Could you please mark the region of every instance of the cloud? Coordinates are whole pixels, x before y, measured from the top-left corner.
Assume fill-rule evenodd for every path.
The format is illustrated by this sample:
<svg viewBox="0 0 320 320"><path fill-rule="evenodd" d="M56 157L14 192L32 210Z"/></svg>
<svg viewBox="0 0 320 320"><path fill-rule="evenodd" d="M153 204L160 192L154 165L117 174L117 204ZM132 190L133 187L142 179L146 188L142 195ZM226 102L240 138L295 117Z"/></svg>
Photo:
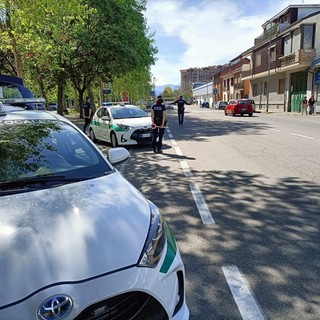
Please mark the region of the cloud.
<svg viewBox="0 0 320 320"><path fill-rule="evenodd" d="M156 31L155 37L158 48L157 60L151 71L156 78L159 85L180 83L180 69L187 69L193 67L203 67L227 63L254 45L254 39L262 33L262 24L292 3L288 1L260 0L201 0L197 1L187 0L148 0L146 16L150 31ZM309 4L317 1L309 0Z"/></svg>

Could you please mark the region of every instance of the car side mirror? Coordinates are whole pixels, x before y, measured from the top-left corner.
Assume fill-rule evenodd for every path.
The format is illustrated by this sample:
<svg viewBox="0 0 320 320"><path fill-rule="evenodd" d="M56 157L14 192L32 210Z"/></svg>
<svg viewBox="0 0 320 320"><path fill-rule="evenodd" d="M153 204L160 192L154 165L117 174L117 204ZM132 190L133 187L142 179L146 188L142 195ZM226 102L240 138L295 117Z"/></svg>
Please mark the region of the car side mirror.
<svg viewBox="0 0 320 320"><path fill-rule="evenodd" d="M115 165L123 162L127 160L130 156L130 154L128 150L122 147L118 147L114 148L110 148L107 153L108 157L108 161L109 160L111 164Z"/></svg>

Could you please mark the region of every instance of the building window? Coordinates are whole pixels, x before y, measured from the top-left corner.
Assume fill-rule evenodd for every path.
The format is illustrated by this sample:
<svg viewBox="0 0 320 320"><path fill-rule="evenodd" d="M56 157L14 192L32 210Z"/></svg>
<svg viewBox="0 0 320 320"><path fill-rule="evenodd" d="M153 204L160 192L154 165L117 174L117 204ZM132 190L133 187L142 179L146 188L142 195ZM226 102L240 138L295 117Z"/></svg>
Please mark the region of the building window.
<svg viewBox="0 0 320 320"><path fill-rule="evenodd" d="M285 90L285 79L279 79L278 84L278 94L283 94Z"/></svg>
<svg viewBox="0 0 320 320"><path fill-rule="evenodd" d="M261 52L257 53L255 57L256 58L255 61L255 65L258 66L256 67L261 66Z"/></svg>
<svg viewBox="0 0 320 320"><path fill-rule="evenodd" d="M303 30L303 36L302 45L302 49L313 49L314 47L314 25L304 25L302 26Z"/></svg>
<svg viewBox="0 0 320 320"><path fill-rule="evenodd" d="M286 56L290 54L292 49L291 44L292 44L291 35L291 34L288 35L283 38L283 55Z"/></svg>
<svg viewBox="0 0 320 320"><path fill-rule="evenodd" d="M267 95L268 87L268 83L266 82L264 82L263 89L263 94L266 95Z"/></svg>
<svg viewBox="0 0 320 320"><path fill-rule="evenodd" d="M297 51L301 48L301 30L299 29L297 29L293 31L292 36L292 48L291 53L293 53Z"/></svg>
<svg viewBox="0 0 320 320"><path fill-rule="evenodd" d="M286 56L299 50L301 46L301 32L300 28L298 28L291 33L287 35L283 38L283 55Z"/></svg>
<svg viewBox="0 0 320 320"><path fill-rule="evenodd" d="M252 90L253 94L253 96L257 96L258 95L257 84L253 84Z"/></svg>
<svg viewBox="0 0 320 320"><path fill-rule="evenodd" d="M275 61L276 59L276 47L274 46L270 48L270 61Z"/></svg>

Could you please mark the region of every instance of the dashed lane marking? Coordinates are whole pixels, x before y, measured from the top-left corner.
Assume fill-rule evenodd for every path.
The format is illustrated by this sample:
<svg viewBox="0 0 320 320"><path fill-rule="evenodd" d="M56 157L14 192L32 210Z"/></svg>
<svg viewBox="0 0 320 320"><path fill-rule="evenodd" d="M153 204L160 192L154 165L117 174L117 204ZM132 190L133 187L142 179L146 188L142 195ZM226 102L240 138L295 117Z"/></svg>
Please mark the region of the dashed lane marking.
<svg viewBox="0 0 320 320"><path fill-rule="evenodd" d="M272 128L269 129L270 131L281 132L281 130Z"/></svg>
<svg viewBox="0 0 320 320"><path fill-rule="evenodd" d="M190 185L191 192L198 209L199 213L203 223L206 224L214 224L215 222L209 210L197 184L193 183L188 184Z"/></svg>
<svg viewBox="0 0 320 320"><path fill-rule="evenodd" d="M302 135L293 133L289 133L292 135L304 138L312 140L316 139L313 137Z"/></svg>
<svg viewBox="0 0 320 320"><path fill-rule="evenodd" d="M246 280L240 272L236 266L223 266L222 269L225 277L238 308L243 320L263 320L265 319L251 292Z"/></svg>
<svg viewBox="0 0 320 320"><path fill-rule="evenodd" d="M183 156L183 154L180 148L181 147L175 147L176 154L180 156Z"/></svg>
<svg viewBox="0 0 320 320"><path fill-rule="evenodd" d="M183 160L184 161L180 161L181 167L186 177L191 177L193 176L188 164L187 161Z"/></svg>

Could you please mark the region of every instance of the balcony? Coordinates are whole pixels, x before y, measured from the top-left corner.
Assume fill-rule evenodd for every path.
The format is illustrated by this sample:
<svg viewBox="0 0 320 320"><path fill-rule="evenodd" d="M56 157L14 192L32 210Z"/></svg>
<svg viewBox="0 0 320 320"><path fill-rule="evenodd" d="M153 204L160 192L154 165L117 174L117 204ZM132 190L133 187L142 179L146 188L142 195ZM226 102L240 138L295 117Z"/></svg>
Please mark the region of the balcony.
<svg viewBox="0 0 320 320"><path fill-rule="evenodd" d="M282 68L297 64L301 66L304 66L309 67L316 55L316 50L314 49L299 49L299 50L286 56L280 57L281 67Z"/></svg>
<svg viewBox="0 0 320 320"><path fill-rule="evenodd" d="M240 82L238 82L234 84L234 89L243 89L244 87L244 82L242 81Z"/></svg>
<svg viewBox="0 0 320 320"><path fill-rule="evenodd" d="M252 75L252 70L251 69L249 70L242 70L241 75L242 80L244 78L251 77Z"/></svg>
<svg viewBox="0 0 320 320"><path fill-rule="evenodd" d="M258 37L254 39L254 45L257 46L263 43L268 40L272 39L273 38L277 35L279 28L279 24L275 24L269 29L265 31L264 32L263 34Z"/></svg>

